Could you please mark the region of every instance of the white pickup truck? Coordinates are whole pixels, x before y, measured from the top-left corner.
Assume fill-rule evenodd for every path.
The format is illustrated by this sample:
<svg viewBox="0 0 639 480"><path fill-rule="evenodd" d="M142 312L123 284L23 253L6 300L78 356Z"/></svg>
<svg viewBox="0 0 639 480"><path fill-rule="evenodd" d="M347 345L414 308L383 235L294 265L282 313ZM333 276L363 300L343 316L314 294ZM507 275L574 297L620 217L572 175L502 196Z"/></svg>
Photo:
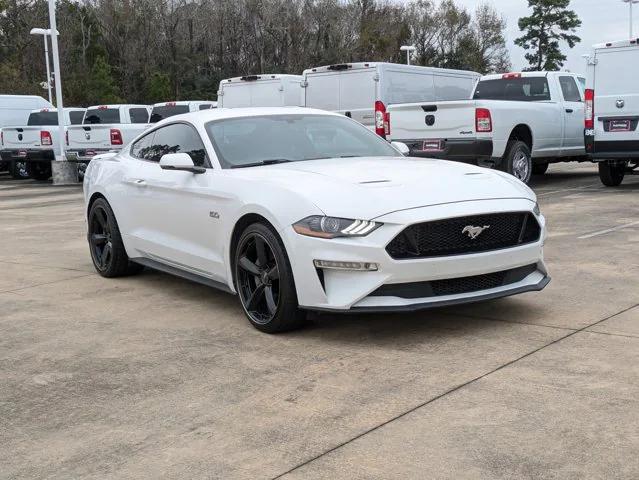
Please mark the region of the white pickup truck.
<svg viewBox="0 0 639 480"><path fill-rule="evenodd" d="M566 72L526 72L484 76L479 81L470 100L437 102L426 102L392 105L388 107L390 134L387 139L407 144L412 156L448 159L503 169L528 184L532 174L544 174L550 163L576 160L587 161L583 137L584 99L585 78Z"/></svg>
<svg viewBox="0 0 639 480"><path fill-rule="evenodd" d="M2 156L12 160L19 165L18 170L23 176L46 181L51 175L51 167L50 162L55 158L54 151L59 142L58 133L58 119L57 108L41 108L30 112L26 126L3 127L2 132ZM86 109L80 108L64 108L64 120L66 125L74 125L81 124Z"/></svg>
<svg viewBox="0 0 639 480"><path fill-rule="evenodd" d="M66 153L69 160L87 163L97 154L120 150L139 134L149 127L149 118L151 107L146 105L103 105L89 107L85 113L82 124L67 127L66 140Z"/></svg>

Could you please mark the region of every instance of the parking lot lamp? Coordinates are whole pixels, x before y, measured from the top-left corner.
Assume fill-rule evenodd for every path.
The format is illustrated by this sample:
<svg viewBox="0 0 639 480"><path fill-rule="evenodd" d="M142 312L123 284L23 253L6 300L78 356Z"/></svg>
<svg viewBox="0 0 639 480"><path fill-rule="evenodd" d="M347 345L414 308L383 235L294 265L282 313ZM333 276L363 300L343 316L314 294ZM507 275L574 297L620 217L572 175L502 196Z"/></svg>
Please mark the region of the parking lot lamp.
<svg viewBox="0 0 639 480"><path fill-rule="evenodd" d="M49 59L48 42L47 35L50 35L50 30L46 29L38 28L33 28L30 32L31 35L42 35L44 42L45 59L46 67L46 74L47 82L48 98L50 103L53 103L52 96L51 81L50 64Z"/></svg>
<svg viewBox="0 0 639 480"><path fill-rule="evenodd" d="M65 160L64 143L65 133L65 129L62 92L58 42L57 35L50 35L51 39L54 70L55 74L54 76L56 100L56 104L58 116L58 126L59 130L58 135L58 150L55 154L56 160L62 161ZM51 32L57 32L56 17L55 9L56 5L56 0L48 0L49 10L50 28Z"/></svg>
<svg viewBox="0 0 639 480"><path fill-rule="evenodd" d="M400 51L404 51L406 52L407 60L407 65L410 65L410 58L411 52L415 51L416 49L416 47L412 45L404 45L400 47Z"/></svg>
<svg viewBox="0 0 639 480"><path fill-rule="evenodd" d="M625 3L629 3L629 24L630 34L629 38L632 39L633 37L633 4L638 3L639 3L639 0L621 0Z"/></svg>

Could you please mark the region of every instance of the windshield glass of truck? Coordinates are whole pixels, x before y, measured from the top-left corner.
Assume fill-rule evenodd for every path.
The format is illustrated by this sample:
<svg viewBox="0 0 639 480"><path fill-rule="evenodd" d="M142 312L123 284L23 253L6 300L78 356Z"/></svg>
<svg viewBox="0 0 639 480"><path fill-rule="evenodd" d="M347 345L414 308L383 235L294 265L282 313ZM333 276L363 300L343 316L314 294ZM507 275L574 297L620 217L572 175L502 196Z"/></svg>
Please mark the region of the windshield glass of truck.
<svg viewBox="0 0 639 480"><path fill-rule="evenodd" d="M57 112L36 112L30 114L28 120L27 125L30 126L58 125L58 119Z"/></svg>
<svg viewBox="0 0 639 480"><path fill-rule="evenodd" d="M266 165L272 163L296 162L328 158L343 158L345 162L354 157L379 156L394 157L401 156L389 143L357 122L341 116L291 114L232 118L210 122L205 126L223 168L236 168L247 166Z"/></svg>
<svg viewBox="0 0 639 480"><path fill-rule="evenodd" d="M188 105L168 105L166 106L161 106L153 107L150 119L150 123L156 123L164 119L175 115L187 113L190 111Z"/></svg>
<svg viewBox="0 0 639 480"><path fill-rule="evenodd" d="M499 100L518 101L547 101L551 99L547 79L544 77L521 77L519 78L508 78L480 81L475 90L473 99Z"/></svg>
<svg viewBox="0 0 639 480"><path fill-rule="evenodd" d="M119 109L111 108L99 108L95 109L88 109L85 116L83 124L115 124L120 123L120 118Z"/></svg>

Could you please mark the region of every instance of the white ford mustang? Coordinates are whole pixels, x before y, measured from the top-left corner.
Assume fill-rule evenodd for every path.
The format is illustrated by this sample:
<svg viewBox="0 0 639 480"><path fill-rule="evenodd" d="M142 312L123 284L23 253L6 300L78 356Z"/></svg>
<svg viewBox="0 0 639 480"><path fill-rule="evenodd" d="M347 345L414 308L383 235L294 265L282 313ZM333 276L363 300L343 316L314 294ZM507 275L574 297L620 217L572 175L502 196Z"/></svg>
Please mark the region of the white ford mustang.
<svg viewBox="0 0 639 480"><path fill-rule="evenodd" d="M261 331L276 332L300 326L306 310L347 311L402 311L491 299L545 288L549 281L542 253L546 221L539 211L534 193L520 181L504 173L453 162L402 157L400 150L349 118L322 111L298 108L209 110L173 117L157 124L117 154L102 155L90 163L84 181L89 246L96 270L106 278L130 274L146 266L212 285L238 295L249 321Z"/></svg>

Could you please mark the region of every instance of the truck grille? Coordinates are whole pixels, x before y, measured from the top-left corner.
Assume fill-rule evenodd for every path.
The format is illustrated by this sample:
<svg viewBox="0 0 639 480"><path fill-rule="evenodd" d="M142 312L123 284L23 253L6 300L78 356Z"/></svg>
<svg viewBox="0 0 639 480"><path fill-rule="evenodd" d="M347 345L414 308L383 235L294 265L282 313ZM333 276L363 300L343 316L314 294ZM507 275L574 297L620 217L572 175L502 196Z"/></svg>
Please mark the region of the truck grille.
<svg viewBox="0 0 639 480"><path fill-rule="evenodd" d="M423 298L470 293L497 288L519 282L538 269L536 264L529 265L508 270L480 275L465 277L430 281L383 285L373 292L370 296L393 296L408 299Z"/></svg>
<svg viewBox="0 0 639 480"><path fill-rule="evenodd" d="M508 248L538 241L540 237L541 231L539 224L531 212L507 212L503 213L486 214L446 219L412 225L406 228L387 245L386 250L393 259L409 259L448 256L476 253ZM487 227L473 239L473 227Z"/></svg>

